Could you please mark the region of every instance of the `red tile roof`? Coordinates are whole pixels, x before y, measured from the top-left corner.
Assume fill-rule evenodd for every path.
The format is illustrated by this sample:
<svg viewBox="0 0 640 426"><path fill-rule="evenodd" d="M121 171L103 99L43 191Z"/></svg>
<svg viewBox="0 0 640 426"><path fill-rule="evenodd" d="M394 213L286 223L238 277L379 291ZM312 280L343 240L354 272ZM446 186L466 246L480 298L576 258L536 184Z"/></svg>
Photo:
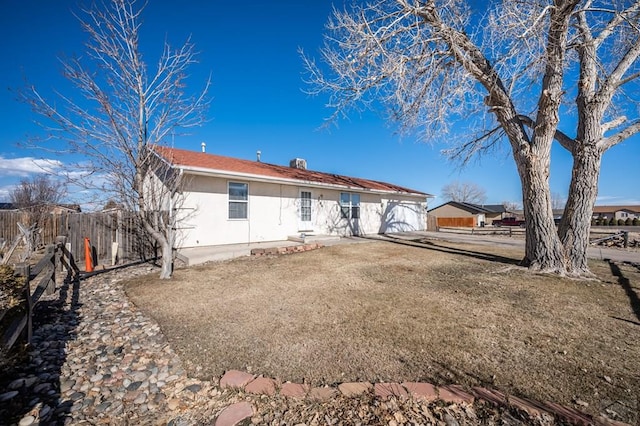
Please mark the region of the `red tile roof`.
<svg viewBox="0 0 640 426"><path fill-rule="evenodd" d="M258 177L267 177L341 186L356 189L415 194L427 196L430 194L388 183L366 179L345 176L270 164L256 161L250 161L206 153L185 150L160 146L154 146L154 151L164 158L174 166L197 168L213 172L218 171L254 175Z"/></svg>

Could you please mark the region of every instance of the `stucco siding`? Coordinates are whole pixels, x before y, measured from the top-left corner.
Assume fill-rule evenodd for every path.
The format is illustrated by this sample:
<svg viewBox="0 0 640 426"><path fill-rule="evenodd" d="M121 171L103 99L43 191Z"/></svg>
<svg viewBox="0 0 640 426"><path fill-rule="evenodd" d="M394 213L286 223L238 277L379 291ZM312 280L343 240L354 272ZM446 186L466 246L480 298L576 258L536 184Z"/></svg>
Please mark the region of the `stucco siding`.
<svg viewBox="0 0 640 426"><path fill-rule="evenodd" d="M194 176L188 183L181 212L187 218L182 221L178 246L188 247L284 240L288 237L303 232L316 234L344 236L358 234L372 234L416 230L424 230L426 226L425 199L417 196L403 196L390 199L376 193L360 192L360 215L359 219L343 218L340 203L340 193L345 191L323 188L238 180L230 181L248 184L248 219L229 219L228 179L199 176ZM301 222L301 191L311 192L311 222Z"/></svg>

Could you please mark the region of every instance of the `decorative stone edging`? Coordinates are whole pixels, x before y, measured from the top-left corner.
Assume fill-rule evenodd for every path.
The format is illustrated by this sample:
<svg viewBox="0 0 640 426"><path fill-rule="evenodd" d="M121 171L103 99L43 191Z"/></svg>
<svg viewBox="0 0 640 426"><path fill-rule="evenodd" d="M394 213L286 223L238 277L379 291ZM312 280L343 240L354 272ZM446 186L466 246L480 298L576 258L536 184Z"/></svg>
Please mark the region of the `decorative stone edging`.
<svg viewBox="0 0 640 426"><path fill-rule="evenodd" d="M619 426L630 426L628 424L601 417L595 418L578 410L550 402L543 403L524 398L504 394L496 390L480 387L473 387L469 392L459 385L436 386L430 383L420 382L386 383L352 382L342 383L337 386L312 387L308 385L289 382L282 383L275 379L236 370L230 370L223 375L219 382L220 389L237 389L251 394L273 396L277 394L285 397L325 401L340 395L347 397L357 397L370 392L377 398L387 400L393 397L400 399L412 398L429 402L440 400L448 404L467 404L472 405L475 401L479 401L499 406L508 406L524 412L532 418L539 418L543 416L554 417L570 424L579 424ZM247 402L241 402L228 407L221 412L215 422L215 426L232 426L253 415L253 407Z"/></svg>
<svg viewBox="0 0 640 426"><path fill-rule="evenodd" d="M319 243L311 243L307 244L298 245L290 246L279 247L265 248L257 248L251 250L251 255L254 256L281 255L310 251L324 247L324 245Z"/></svg>

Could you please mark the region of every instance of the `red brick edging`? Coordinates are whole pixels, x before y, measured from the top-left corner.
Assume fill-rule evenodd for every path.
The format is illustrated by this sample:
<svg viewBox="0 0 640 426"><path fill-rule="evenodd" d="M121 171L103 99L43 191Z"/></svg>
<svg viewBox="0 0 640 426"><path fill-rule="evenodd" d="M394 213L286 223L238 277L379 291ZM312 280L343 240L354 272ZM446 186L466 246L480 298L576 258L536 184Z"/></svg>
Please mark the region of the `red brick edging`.
<svg viewBox="0 0 640 426"><path fill-rule="evenodd" d="M251 250L251 256L262 256L284 254L291 254L293 253L310 251L324 247L323 244L317 243L308 243L310 244L305 244L290 246L281 247L263 248L257 248Z"/></svg>
<svg viewBox="0 0 640 426"><path fill-rule="evenodd" d="M476 400L491 404L503 406L507 405L527 413L530 417L535 418L544 415L555 417L571 424L607 425L628 426L624 423L615 421L602 417L595 418L578 410L549 402L542 403L514 396L506 395L496 390L480 387L475 387L468 391L460 385L452 385L437 387L432 384L419 382L387 383L350 382L341 384L336 387L312 387L308 385L288 382L282 383L274 379L255 375L236 370L230 370L223 375L219 382L221 389L238 389L252 394L273 396L277 394L292 398L305 398L321 401L325 401L338 395L353 397L372 392L377 398L386 399L393 397L402 399L409 397L429 402L440 400L446 403L473 404ZM221 412L216 421L215 426L232 425L253 415L253 408L247 402L231 405Z"/></svg>

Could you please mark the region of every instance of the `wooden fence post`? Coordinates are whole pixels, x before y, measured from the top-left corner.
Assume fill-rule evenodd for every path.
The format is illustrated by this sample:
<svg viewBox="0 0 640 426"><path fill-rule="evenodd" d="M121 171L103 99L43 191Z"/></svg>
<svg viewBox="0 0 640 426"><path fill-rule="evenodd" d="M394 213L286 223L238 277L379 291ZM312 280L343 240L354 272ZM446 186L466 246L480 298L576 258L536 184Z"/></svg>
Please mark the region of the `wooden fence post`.
<svg viewBox="0 0 640 426"><path fill-rule="evenodd" d="M31 296L30 285L30 265L27 263L20 263L15 265L15 270L16 274L20 276L25 277L25 284L23 297L25 298L27 306L27 320L25 328L23 333L25 336L27 344L31 343L32 335L32 323L33 305Z"/></svg>
<svg viewBox="0 0 640 426"><path fill-rule="evenodd" d="M49 267L51 270L49 276L49 280L45 289L45 294L50 295L54 293L56 284L55 280L56 258L56 246L52 244L52 245L47 246L46 254L45 255L48 260L50 264Z"/></svg>
<svg viewBox="0 0 640 426"><path fill-rule="evenodd" d="M64 273L64 264L62 261L63 256L67 237L65 236L56 236L55 241L55 255L52 260L54 263L54 272L52 277L53 281L54 288L56 284L56 277L55 273L56 269L59 273Z"/></svg>

